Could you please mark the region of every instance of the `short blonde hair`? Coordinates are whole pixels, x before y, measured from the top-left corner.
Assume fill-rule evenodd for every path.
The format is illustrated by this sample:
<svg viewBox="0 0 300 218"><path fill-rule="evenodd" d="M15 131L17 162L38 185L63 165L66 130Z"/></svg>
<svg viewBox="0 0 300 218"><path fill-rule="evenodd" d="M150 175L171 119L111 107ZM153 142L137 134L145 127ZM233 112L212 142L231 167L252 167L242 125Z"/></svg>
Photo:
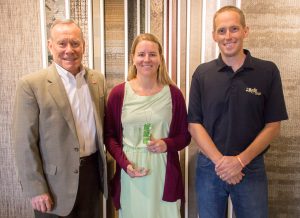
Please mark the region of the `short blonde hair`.
<svg viewBox="0 0 300 218"><path fill-rule="evenodd" d="M167 85L174 84L174 83L170 78L168 74L163 54L163 50L161 45L157 37L152 34L148 33L144 33L137 36L133 42L132 47L131 45L130 60L130 64L129 69L128 76L127 80L129 81L137 77L137 70L135 66L133 64L133 59L137 45L142 41L148 41L156 43L158 46L159 53L161 61L160 65L159 66L157 74L157 80L160 84Z"/></svg>
<svg viewBox="0 0 300 218"><path fill-rule="evenodd" d="M245 16L242 10L234 6L228 5L230 6L225 6L221 8L214 14L213 23L213 31L216 31L216 25L215 21L217 16L222 13L226 11L233 11L238 13L240 17L240 22L243 27L246 27L246 23Z"/></svg>

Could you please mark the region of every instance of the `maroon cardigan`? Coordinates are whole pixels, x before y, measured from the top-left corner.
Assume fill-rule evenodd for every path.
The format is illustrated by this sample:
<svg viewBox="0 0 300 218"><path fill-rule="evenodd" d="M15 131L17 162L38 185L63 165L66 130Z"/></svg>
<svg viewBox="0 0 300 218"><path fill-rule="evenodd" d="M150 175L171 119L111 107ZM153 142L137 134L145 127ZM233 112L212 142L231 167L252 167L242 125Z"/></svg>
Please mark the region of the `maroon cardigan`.
<svg viewBox="0 0 300 218"><path fill-rule="evenodd" d="M163 138L163 139L167 145L167 157L166 172L163 195L162 200L170 202L174 202L180 199L183 204L184 200L184 192L183 181L181 172L178 152L190 143L191 137L188 131L187 112L184 99L182 93L176 86L170 85L170 89L172 101L172 119L168 138ZM118 209L121 207L120 203L121 185L120 181L121 177L121 168L126 171L127 167L130 163L122 149L122 130L121 115L124 96L125 82L114 87L111 92L108 99L105 116L105 121L104 136L105 145L110 154L113 156L117 163L115 175L111 182L111 193L115 207Z"/></svg>

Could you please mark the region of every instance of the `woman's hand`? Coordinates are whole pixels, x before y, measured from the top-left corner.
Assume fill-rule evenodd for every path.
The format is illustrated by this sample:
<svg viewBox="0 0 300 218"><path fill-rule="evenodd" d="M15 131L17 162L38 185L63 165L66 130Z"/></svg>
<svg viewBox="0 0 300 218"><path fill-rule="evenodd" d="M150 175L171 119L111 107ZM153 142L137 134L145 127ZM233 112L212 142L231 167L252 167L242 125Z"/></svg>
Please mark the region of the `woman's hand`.
<svg viewBox="0 0 300 218"><path fill-rule="evenodd" d="M151 140L148 144L147 147L148 151L155 153L162 153L167 151L167 146L166 144L163 140L159 139L155 139L151 138Z"/></svg>
<svg viewBox="0 0 300 218"><path fill-rule="evenodd" d="M149 170L144 168L134 168L132 164L129 164L127 167L127 173L131 178L140 177L146 176L148 174Z"/></svg>

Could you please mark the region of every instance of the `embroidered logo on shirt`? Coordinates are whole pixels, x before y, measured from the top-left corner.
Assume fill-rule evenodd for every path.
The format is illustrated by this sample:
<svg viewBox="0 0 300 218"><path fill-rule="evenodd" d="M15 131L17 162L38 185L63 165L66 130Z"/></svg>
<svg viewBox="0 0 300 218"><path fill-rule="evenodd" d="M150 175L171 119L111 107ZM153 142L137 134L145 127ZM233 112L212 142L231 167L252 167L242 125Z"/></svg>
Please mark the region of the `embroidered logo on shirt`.
<svg viewBox="0 0 300 218"><path fill-rule="evenodd" d="M256 88L246 88L246 92L259 96L261 95L261 91L260 93Z"/></svg>

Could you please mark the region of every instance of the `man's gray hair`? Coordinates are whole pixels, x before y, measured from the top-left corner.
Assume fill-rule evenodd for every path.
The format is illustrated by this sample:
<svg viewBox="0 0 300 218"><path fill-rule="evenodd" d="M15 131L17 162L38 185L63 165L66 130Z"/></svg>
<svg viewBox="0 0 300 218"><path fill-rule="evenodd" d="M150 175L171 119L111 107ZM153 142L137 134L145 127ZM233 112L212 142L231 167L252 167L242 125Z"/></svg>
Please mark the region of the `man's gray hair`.
<svg viewBox="0 0 300 218"><path fill-rule="evenodd" d="M55 26L61 24L73 24L77 26L80 30L81 36L83 41L84 39L84 37L83 32L81 28L77 22L75 20L71 19L56 19L52 24L49 30L49 38L52 38L52 31Z"/></svg>

